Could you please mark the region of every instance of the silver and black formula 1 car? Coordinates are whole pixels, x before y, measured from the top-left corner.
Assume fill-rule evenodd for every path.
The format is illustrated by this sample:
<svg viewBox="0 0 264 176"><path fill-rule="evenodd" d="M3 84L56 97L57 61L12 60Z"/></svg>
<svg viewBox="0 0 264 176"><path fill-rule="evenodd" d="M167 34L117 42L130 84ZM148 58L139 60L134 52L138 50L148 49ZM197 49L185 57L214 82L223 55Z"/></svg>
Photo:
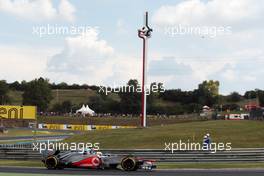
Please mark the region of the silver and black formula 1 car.
<svg viewBox="0 0 264 176"><path fill-rule="evenodd" d="M103 154L100 152L96 152L93 150L89 150L82 152L74 151L70 151L62 152L58 150L52 154L48 153L44 153L42 161L48 169L52 169L75 168L79 168L102 169L117 169L119 165L125 171L135 171L139 169L151 170L156 167L153 160L144 160L144 159L128 155L129 156L124 156L109 154Z"/></svg>

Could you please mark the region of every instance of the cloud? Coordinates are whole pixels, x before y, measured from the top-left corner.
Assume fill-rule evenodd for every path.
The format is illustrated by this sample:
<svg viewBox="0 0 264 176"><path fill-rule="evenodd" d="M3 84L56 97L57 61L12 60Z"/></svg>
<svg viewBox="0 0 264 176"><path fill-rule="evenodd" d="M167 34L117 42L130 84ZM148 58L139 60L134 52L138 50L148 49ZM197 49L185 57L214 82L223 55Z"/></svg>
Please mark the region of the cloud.
<svg viewBox="0 0 264 176"><path fill-rule="evenodd" d="M246 75L244 78L244 80L249 82L253 82L257 80L256 76L250 75Z"/></svg>
<svg viewBox="0 0 264 176"><path fill-rule="evenodd" d="M51 57L47 64L47 70L52 78L56 77L56 81L61 81L81 83L96 84L110 84L114 82L117 84L127 82L129 78L137 77L137 71L140 67L138 60L131 56L125 55L120 54L122 53L116 53L113 47L108 44L105 40L99 38L99 31L92 28L85 33L77 36L71 37L66 37L64 47L62 51ZM138 69L134 67L138 64Z"/></svg>
<svg viewBox="0 0 264 176"><path fill-rule="evenodd" d="M165 57L159 60L151 60L149 65L149 69L148 73L152 76L167 76L184 75L188 75L193 72L190 66L180 62L176 62L178 61L174 58L172 57Z"/></svg>
<svg viewBox="0 0 264 176"><path fill-rule="evenodd" d="M236 74L234 70L229 69L225 71L222 73L222 75L226 80L230 81L234 81L236 78Z"/></svg>
<svg viewBox="0 0 264 176"><path fill-rule="evenodd" d="M127 36L127 28L123 19L118 19L116 25L118 35L119 34L126 34Z"/></svg>
<svg viewBox="0 0 264 176"><path fill-rule="evenodd" d="M9 0L0 0L0 12L2 12L13 15L19 18L27 19L35 21L54 20L61 20L72 21L74 20L74 16L75 8L68 0L60 0L60 2L58 6L58 8L54 7L52 0L13 0L15 1Z"/></svg>
<svg viewBox="0 0 264 176"><path fill-rule="evenodd" d="M30 47L24 46L14 46L2 45L1 43L0 48L0 58L1 66L0 73L1 77L0 79L8 79L6 80L10 82L13 81L17 81L26 80L28 81L41 76L46 77L45 72L46 63L49 55L53 54L56 50L57 49L49 48L39 48L31 46Z"/></svg>
<svg viewBox="0 0 264 176"><path fill-rule="evenodd" d="M257 0L213 0L209 1L195 0L189 0L173 5L164 5L159 8L155 13L152 18L153 22L159 25L175 25L179 24L188 25L220 24L225 23L232 24L245 21L246 20L257 20L262 21L263 12L263 8L264 2Z"/></svg>
<svg viewBox="0 0 264 176"><path fill-rule="evenodd" d="M175 71L175 75L167 82L173 86L173 81L175 86L182 87L182 84L178 85L175 82L181 82L185 79L192 80L185 83L183 87L190 88L193 82L202 81L206 79L218 79L221 83L221 89L225 92L244 90L246 85L250 88L258 87L263 88L260 84L264 80L260 72L264 65L263 41L264 37L262 17L264 16L264 2L256 0L212 0L208 1L202 0L187 0L160 6L153 14L151 19L154 26L155 31L162 36L164 42L160 45L167 44L166 53L160 53L160 58L167 56L171 56L175 58L178 64L181 64L191 68L192 71L188 74L179 76L180 74ZM176 35L173 37L166 34L166 28L171 27L177 27L180 25L184 26L199 27L207 26L210 27L224 27L231 26L231 33L227 35L217 35L211 38L206 36L202 38L198 35ZM177 64L174 69L178 69ZM167 66L170 68L175 66ZM169 47L169 45L174 47Z"/></svg>
<svg viewBox="0 0 264 176"><path fill-rule="evenodd" d="M236 62L230 58L199 58L193 57L189 58L179 57L181 56L175 57L171 56L169 57L162 57L156 60L151 60L149 66L149 71L148 73L151 81L159 81L164 83L167 88L180 88L186 90L191 90L197 87L198 84L205 80L213 79L220 80L226 80L235 79L234 74L230 76L228 71L226 74L226 70L228 69L232 70L236 64ZM232 76L232 78L229 77Z"/></svg>
<svg viewBox="0 0 264 176"><path fill-rule="evenodd" d="M65 44L63 50L59 53L53 56L48 63L48 71L53 72L61 72L68 73L74 75L79 75L81 78L83 74L84 75L92 78L89 79L97 80L96 79L100 80L104 74L110 74L108 66L109 66L109 60L110 56L114 54L114 49L108 45L106 41L98 38L98 33L95 29L91 29L87 31L87 32L77 36L71 37L67 37L65 40Z"/></svg>
<svg viewBox="0 0 264 176"><path fill-rule="evenodd" d="M75 16L74 18L75 7L67 0L61 0L61 4L60 2L59 7L58 13L59 11L59 16L66 20L70 21L74 21Z"/></svg>
<svg viewBox="0 0 264 176"><path fill-rule="evenodd" d="M239 91L249 88L263 88L263 83L264 51L264 35L262 18L264 14L264 1L254 0L190 0L184 1L170 2L166 5L162 5L153 12L152 23L154 30L153 37L149 40L148 75L148 82L159 81L171 88L180 88L189 90L197 87L197 84L206 79L215 79L221 82L221 89L226 92ZM81 35L72 35L62 40L55 41L51 38L46 38L44 43L52 45L59 44L60 49L47 54L50 50L45 47L41 50L33 47L31 53L29 48L21 47L14 42L12 47L3 48L0 44L0 57L4 66L0 72L3 78L10 80L32 79L40 75L47 77L56 82L99 84L125 83L130 78L141 80L142 62L141 53L142 41L136 38L135 28L128 27L135 22L126 23L127 16L118 17L109 22L109 18L101 18L100 14L95 14L102 23L106 21L114 25L106 29L115 32L103 34L109 41L99 35L99 31L93 30ZM51 20L62 20L73 21L75 9L72 4L65 0L52 1L28 0L21 1L15 0L0 0L0 12L9 14L17 17L36 21ZM160 30L167 26L180 24L194 26L232 26L232 35L218 35L214 37L187 35L178 35L174 37L162 35ZM18 37L22 39L33 39L20 33L11 38L7 37L15 35L4 31L5 41ZM34 39L36 45L44 40ZM13 64L14 71L7 66ZM122 49L127 52L122 54ZM119 40L115 41L118 36Z"/></svg>
<svg viewBox="0 0 264 176"><path fill-rule="evenodd" d="M214 58L210 59L210 58L208 59L195 59L188 62L193 71L193 77L201 81L209 79L211 76L220 72L226 68L231 66L231 67L236 63L229 58L223 58L219 60L214 60Z"/></svg>

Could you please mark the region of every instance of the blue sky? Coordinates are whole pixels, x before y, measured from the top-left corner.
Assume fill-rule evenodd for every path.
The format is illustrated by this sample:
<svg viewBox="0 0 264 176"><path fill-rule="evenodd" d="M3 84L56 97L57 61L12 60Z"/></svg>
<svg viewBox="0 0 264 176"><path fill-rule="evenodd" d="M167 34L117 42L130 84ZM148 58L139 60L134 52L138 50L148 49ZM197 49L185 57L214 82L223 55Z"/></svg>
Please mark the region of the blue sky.
<svg viewBox="0 0 264 176"><path fill-rule="evenodd" d="M148 82L158 81L163 82L166 88L180 88L184 90L194 90L201 81L211 79L220 81L220 93L227 94L235 90L241 93L247 90L258 88L263 89L264 73L264 34L263 30L264 2L255 0L189 0L185 1L179 0L138 0L134 1L112 0L83 1L79 0L0 0L0 19L1 23L0 34L0 58L1 62L0 79L4 79L10 82L17 80L31 80L40 76L49 78L51 82L57 82L97 84L113 86L125 84L131 78L141 79L141 59L142 41L137 36L137 29L142 28L144 11L149 11L150 23L154 30L152 37L149 41L148 64ZM88 30L75 33L56 33L39 35L36 31L42 28L47 30L48 26L52 28L59 27L70 28L87 27Z"/></svg>

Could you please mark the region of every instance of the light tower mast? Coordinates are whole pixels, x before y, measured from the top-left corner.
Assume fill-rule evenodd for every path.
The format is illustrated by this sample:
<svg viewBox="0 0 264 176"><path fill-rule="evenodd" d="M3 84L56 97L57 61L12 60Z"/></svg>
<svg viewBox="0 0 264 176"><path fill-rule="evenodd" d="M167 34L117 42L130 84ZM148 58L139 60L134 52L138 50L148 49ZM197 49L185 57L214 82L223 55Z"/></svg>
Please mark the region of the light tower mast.
<svg viewBox="0 0 264 176"><path fill-rule="evenodd" d="M140 28L138 31L138 37L142 38L143 40L143 60L142 83L142 88L141 105L141 125L142 127L146 127L146 92L145 88L147 87L145 85L147 81L146 72L147 54L147 41L151 36L151 32L153 31L148 25L148 12L145 12L145 23L141 30Z"/></svg>

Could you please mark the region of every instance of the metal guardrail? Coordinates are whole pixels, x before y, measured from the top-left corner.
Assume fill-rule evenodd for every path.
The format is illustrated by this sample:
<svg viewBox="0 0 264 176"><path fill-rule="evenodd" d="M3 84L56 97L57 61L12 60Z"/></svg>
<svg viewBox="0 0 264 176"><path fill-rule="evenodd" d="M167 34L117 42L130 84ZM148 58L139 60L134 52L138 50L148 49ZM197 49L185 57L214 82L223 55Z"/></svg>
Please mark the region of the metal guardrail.
<svg viewBox="0 0 264 176"><path fill-rule="evenodd" d="M244 149L235 149L228 151L217 151L216 153L212 153L208 151L174 151L173 153L169 151L151 149L141 150L143 149L129 150L120 150L116 149L100 150L104 153L114 154L119 155L133 155L147 159L153 159L159 162L264 162L264 148L246 148ZM39 151L33 151L32 148L8 148L0 147L0 159L5 159L28 160L41 160L41 155Z"/></svg>

